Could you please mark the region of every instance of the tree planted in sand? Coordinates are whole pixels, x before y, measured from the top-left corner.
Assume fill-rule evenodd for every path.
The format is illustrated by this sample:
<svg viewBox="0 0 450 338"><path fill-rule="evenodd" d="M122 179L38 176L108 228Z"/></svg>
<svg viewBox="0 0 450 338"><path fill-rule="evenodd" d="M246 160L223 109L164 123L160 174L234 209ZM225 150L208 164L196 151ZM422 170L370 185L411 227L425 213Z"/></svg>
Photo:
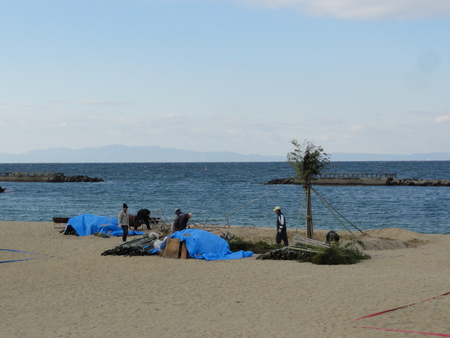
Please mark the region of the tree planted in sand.
<svg viewBox="0 0 450 338"><path fill-rule="evenodd" d="M291 165L295 172L295 176L300 180L306 193L306 219L307 237L312 239L313 235L312 208L311 205L311 179L313 175L319 175L323 169L324 169L330 164L330 155L324 152L323 148L320 146L316 146L313 142L305 140L303 144L300 144L296 139L289 141L294 145L295 149L287 154L287 162Z"/></svg>

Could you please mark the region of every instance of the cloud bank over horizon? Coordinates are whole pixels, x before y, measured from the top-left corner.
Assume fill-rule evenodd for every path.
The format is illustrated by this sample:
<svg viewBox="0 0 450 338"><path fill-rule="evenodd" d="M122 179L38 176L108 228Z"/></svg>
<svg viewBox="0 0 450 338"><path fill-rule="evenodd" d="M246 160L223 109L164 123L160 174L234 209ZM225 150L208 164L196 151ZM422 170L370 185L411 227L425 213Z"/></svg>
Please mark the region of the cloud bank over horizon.
<svg viewBox="0 0 450 338"><path fill-rule="evenodd" d="M307 15L319 17L333 17L339 19L370 20L408 20L450 18L450 2L443 0L399 0L395 1L387 0L234 0L237 2L241 2L254 7L264 7L272 9L288 8L292 8Z"/></svg>
<svg viewBox="0 0 450 338"><path fill-rule="evenodd" d="M238 153L282 156L291 150L290 139L309 140L321 145L328 152L400 154L447 152L450 144L450 103L447 96L450 83L450 1L278 0L145 0L119 1L80 0L75 2L22 0L2 2L0 29L6 33L0 41L0 152L18 154L38 149L61 147L76 149L120 144L128 146L154 146L195 151L226 151Z"/></svg>

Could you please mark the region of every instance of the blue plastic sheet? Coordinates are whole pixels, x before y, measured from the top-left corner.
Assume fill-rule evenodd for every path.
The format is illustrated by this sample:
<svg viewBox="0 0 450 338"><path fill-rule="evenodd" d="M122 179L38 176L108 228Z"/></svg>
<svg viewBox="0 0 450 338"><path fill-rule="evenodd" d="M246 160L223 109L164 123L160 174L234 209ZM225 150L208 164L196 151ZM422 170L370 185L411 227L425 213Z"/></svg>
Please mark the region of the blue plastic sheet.
<svg viewBox="0 0 450 338"><path fill-rule="evenodd" d="M185 241L188 252L190 257L198 259L204 259L208 261L219 260L239 259L252 256L254 252L248 251L243 251L243 250L235 252L230 251L228 242L216 235L204 230L194 229L187 229L173 233L169 238L179 238L181 242ZM164 248L166 241L161 246L160 250ZM152 253L157 252L155 249Z"/></svg>
<svg viewBox="0 0 450 338"><path fill-rule="evenodd" d="M112 225L104 225L106 226L102 226L99 231L100 233L105 234L109 236L122 236L123 232L122 228L118 226ZM129 230L128 232L128 236L141 235L145 235L145 232L133 230Z"/></svg>
<svg viewBox="0 0 450 338"><path fill-rule="evenodd" d="M76 231L79 236L85 236L92 235L98 233L108 234L111 236L121 236L123 232L121 227L118 226L118 219L112 217L98 216L90 214L81 214L83 215L76 216L69 219L65 231L70 226ZM143 235L146 233L133 230L129 230L129 236L138 235Z"/></svg>

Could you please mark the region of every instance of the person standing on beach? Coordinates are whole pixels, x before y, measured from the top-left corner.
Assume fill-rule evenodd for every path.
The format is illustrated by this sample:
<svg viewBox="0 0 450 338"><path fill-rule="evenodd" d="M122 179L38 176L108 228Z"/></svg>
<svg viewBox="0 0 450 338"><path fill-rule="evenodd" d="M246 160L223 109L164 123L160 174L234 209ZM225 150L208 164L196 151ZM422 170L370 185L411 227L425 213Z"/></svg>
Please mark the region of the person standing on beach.
<svg viewBox="0 0 450 338"><path fill-rule="evenodd" d="M118 218L118 222L119 226L123 229L122 240L125 243L128 235L129 221L129 216L127 212L128 208L127 204L125 202L123 205L123 209L119 212Z"/></svg>
<svg viewBox="0 0 450 338"><path fill-rule="evenodd" d="M273 210L277 215L277 228L276 243L281 245L281 241L283 241L285 246L288 246L288 239L286 225L286 221L284 216L279 206L278 206Z"/></svg>

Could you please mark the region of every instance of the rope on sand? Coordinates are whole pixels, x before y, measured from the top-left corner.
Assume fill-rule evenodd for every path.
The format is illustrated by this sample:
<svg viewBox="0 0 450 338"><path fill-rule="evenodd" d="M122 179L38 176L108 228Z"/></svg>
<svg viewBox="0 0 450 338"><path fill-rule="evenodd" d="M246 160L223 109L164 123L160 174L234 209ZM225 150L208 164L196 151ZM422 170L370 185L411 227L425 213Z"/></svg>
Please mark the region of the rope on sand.
<svg viewBox="0 0 450 338"><path fill-rule="evenodd" d="M446 334L432 333L416 331L401 330L393 329L382 328L372 327L359 327L361 328L374 329L388 331L400 332L407 333L415 333L419 334L435 336L446 337L450 337L450 334Z"/></svg>
<svg viewBox="0 0 450 338"><path fill-rule="evenodd" d="M0 261L0 265L2 263L6 263L22 261L33 260L45 258L47 258L52 257L45 254L43 255L47 257L34 258L22 259L4 261ZM0 251L4 251L15 252L23 253L34 254L39 255L39 253L25 251L8 249L0 249Z"/></svg>
<svg viewBox="0 0 450 338"><path fill-rule="evenodd" d="M22 261L33 260L45 258L46 257L42 257L40 258L34 258L24 259L14 260L4 261L0 261L0 264L3 263L17 262Z"/></svg>
<svg viewBox="0 0 450 338"><path fill-rule="evenodd" d="M7 249L0 249L0 251L6 251L15 252L26 253L33 254L37 254L39 253L24 251L17 250Z"/></svg>
<svg viewBox="0 0 450 338"><path fill-rule="evenodd" d="M375 313L358 318L353 320L353 321L357 321L363 319L373 317L400 309L408 307L419 303L434 299L440 297L448 295L450 295L450 292L446 292L446 293L436 296L417 302L391 309ZM415 333L434 336L446 337L450 337L450 334L430 333L426 332L412 331L403 330L391 329L384 328L372 327L361 326L360 328L374 329L381 330L398 332L411 333Z"/></svg>
<svg viewBox="0 0 450 338"><path fill-rule="evenodd" d="M448 292L443 294L426 299L421 301L398 307L396 308L390 309L368 315L355 319L353 320L355 321L359 320L376 316L386 313L394 311L400 309L408 307L419 303L434 299L438 297L445 296L450 294L450 292Z"/></svg>

